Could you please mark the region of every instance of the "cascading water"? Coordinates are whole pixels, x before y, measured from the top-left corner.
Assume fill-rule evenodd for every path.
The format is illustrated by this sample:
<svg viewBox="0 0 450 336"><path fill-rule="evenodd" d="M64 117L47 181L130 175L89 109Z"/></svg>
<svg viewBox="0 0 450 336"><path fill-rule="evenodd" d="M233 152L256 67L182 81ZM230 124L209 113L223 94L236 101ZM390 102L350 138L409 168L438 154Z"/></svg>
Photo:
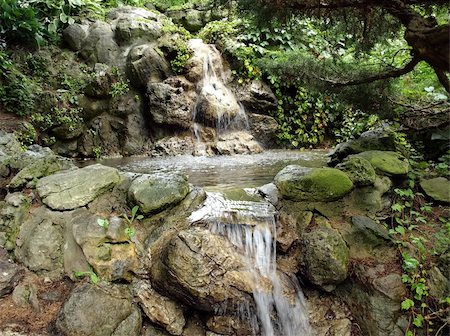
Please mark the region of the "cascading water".
<svg viewBox="0 0 450 336"><path fill-rule="evenodd" d="M241 316L241 320L248 319L252 330L252 335L273 336L289 336L308 335L312 334L308 321L305 301L298 282L294 275L289 276L277 270L276 257L276 212L273 206L267 202L231 201L216 193L208 193L208 197L203 207L191 215L191 221L195 222L200 220L209 224L210 231L227 237L230 242L241 250L244 254L248 269L252 275L253 285L253 296L256 308L256 316L248 316L251 310L244 306L239 313L247 316Z"/></svg>

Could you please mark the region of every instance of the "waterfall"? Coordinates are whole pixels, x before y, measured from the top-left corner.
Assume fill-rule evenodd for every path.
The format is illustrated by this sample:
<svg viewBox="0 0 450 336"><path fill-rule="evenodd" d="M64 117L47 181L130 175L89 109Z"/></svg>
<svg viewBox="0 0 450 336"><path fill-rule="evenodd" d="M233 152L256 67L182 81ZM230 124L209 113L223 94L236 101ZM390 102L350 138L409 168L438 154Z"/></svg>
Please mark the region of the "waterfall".
<svg viewBox="0 0 450 336"><path fill-rule="evenodd" d="M209 193L204 207L193 213L190 221L196 221L200 219L209 223L209 228L213 233L225 236L234 245L243 251L247 266L252 275L254 285L253 290L253 296L256 308L256 318L249 316L249 307L243 307L239 313L245 315L241 319L248 319L252 325L253 335L272 336L289 336L312 335L308 321L305 301L297 279L294 275L287 275L277 271L276 256L276 212L273 206L266 202L234 201L225 199L222 195L215 193ZM267 291L268 283L271 289Z"/></svg>

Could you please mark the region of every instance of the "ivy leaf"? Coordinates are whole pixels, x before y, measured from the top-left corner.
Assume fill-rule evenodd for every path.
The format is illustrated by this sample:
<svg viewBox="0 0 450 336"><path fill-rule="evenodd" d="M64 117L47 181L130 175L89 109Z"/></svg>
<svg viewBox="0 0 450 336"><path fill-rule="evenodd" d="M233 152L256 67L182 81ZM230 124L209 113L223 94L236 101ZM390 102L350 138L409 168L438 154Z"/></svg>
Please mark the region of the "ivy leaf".
<svg viewBox="0 0 450 336"><path fill-rule="evenodd" d="M423 325L424 317L420 314L416 316L413 320L413 324L417 327L422 327Z"/></svg>
<svg viewBox="0 0 450 336"><path fill-rule="evenodd" d="M402 226L397 226L396 228L395 226L395 231L402 235L406 234L404 233L406 232L404 227Z"/></svg>
<svg viewBox="0 0 450 336"><path fill-rule="evenodd" d="M414 301L413 301L410 299L404 299L406 300L402 301L401 305L401 309L404 310L408 310L412 308L413 306L414 308Z"/></svg>

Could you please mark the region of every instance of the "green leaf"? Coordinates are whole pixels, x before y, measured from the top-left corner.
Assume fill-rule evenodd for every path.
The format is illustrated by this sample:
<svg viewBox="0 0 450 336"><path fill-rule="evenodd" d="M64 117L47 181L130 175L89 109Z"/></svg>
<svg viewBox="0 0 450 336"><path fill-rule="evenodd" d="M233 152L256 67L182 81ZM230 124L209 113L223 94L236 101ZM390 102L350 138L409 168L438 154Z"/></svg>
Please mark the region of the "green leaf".
<svg viewBox="0 0 450 336"><path fill-rule="evenodd" d="M402 235L406 234L404 233L406 232L404 227L402 226L397 226L396 228L395 226L395 231Z"/></svg>
<svg viewBox="0 0 450 336"><path fill-rule="evenodd" d="M417 327L422 327L423 325L424 317L420 314L416 316L413 320L413 324Z"/></svg>
<svg viewBox="0 0 450 336"><path fill-rule="evenodd" d="M106 219L98 218L97 220L97 224L106 229L110 228L109 227L109 223L108 219Z"/></svg>
<svg viewBox="0 0 450 336"><path fill-rule="evenodd" d="M408 298L403 301L402 301L401 305L401 309L404 310L408 310L412 308L413 306L414 308L414 301L412 301L412 300Z"/></svg>
<svg viewBox="0 0 450 336"><path fill-rule="evenodd" d="M132 218L135 217L136 214L139 208L139 206L137 205L133 207L131 212L131 216Z"/></svg>
<svg viewBox="0 0 450 336"><path fill-rule="evenodd" d="M136 229L132 228L129 227L125 229L125 233L127 234L129 238L132 238L135 234L135 230Z"/></svg>
<svg viewBox="0 0 450 336"><path fill-rule="evenodd" d="M413 332L410 330L408 330L405 335L406 336L414 336Z"/></svg>
<svg viewBox="0 0 450 336"><path fill-rule="evenodd" d="M139 215L135 218L138 220L140 220L144 218L144 216L143 215Z"/></svg>
<svg viewBox="0 0 450 336"><path fill-rule="evenodd" d="M97 284L98 282L98 276L93 272L91 272L90 275L90 279L93 284Z"/></svg>

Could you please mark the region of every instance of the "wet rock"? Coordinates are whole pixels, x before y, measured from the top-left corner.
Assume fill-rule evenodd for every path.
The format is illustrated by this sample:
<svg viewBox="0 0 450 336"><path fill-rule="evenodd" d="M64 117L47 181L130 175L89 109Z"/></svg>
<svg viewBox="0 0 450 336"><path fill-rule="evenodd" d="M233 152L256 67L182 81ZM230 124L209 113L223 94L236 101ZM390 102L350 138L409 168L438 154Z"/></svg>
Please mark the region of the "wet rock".
<svg viewBox="0 0 450 336"><path fill-rule="evenodd" d="M176 302L166 297L161 295L152 289L150 283L146 283L141 281L134 285L134 291L144 312L151 321L163 327L172 335L181 335L186 322L184 316L183 311Z"/></svg>
<svg viewBox="0 0 450 336"><path fill-rule="evenodd" d="M273 205L276 205L278 202L278 189L277 189L275 184L274 183L270 183L257 188L258 192Z"/></svg>
<svg viewBox="0 0 450 336"><path fill-rule="evenodd" d="M429 280L427 284L429 288L429 294L435 297L435 298L439 298L448 297L450 293L450 289L448 285L448 280L442 273L438 267L434 266L428 272L428 278Z"/></svg>
<svg viewBox="0 0 450 336"><path fill-rule="evenodd" d="M249 116L249 122L251 133L260 144L265 148L275 148L277 143L276 142L277 138L276 137L279 128L278 124L274 118L269 116L265 115L250 113Z"/></svg>
<svg viewBox="0 0 450 336"><path fill-rule="evenodd" d="M132 302L132 296L125 286L111 284L106 287L87 284L83 284L76 287L72 292L69 298L64 304L59 314L56 322L56 326L59 331L65 335L70 336L83 336L94 335L98 336L121 335L139 335L141 319L136 318L136 309Z"/></svg>
<svg viewBox="0 0 450 336"><path fill-rule="evenodd" d="M297 201L331 201L339 199L351 191L353 184L347 175L343 172L337 169L329 168L307 168L294 165L291 165L286 167L275 176L275 183L282 197L287 199L291 199Z"/></svg>
<svg viewBox="0 0 450 336"><path fill-rule="evenodd" d="M236 90L238 100L244 105L246 109L250 112L261 114L268 114L277 107L277 100L275 96L269 86L263 82L259 80L253 80L241 86L237 87Z"/></svg>
<svg viewBox="0 0 450 336"><path fill-rule="evenodd" d="M180 232L172 238L163 252L159 261L154 264L151 271L155 286L166 294L176 298L188 305L193 306L198 309L212 312L220 306L232 310L241 304L252 302L252 287L254 283L249 273L245 271L244 262L231 243L224 237L215 235L208 231L198 228L193 228Z"/></svg>
<svg viewBox="0 0 450 336"><path fill-rule="evenodd" d="M308 279L314 284L319 286L325 290L330 291L334 289L336 285L342 282L347 278L349 263L349 249L340 235L339 232L333 229L324 227L318 227L307 233L303 233L304 258L306 269L305 269Z"/></svg>
<svg viewBox="0 0 450 336"><path fill-rule="evenodd" d="M419 182L421 187L428 196L438 201L450 203L450 181L443 177L438 177L431 179L423 179Z"/></svg>
<svg viewBox="0 0 450 336"><path fill-rule="evenodd" d="M0 298L12 291L22 278L24 274L24 269L19 266L8 259L8 255L6 251L0 248Z"/></svg>
<svg viewBox="0 0 450 336"><path fill-rule="evenodd" d="M189 193L189 187L186 176L175 174L162 174L157 173L149 175L147 174L141 176L133 181L129 189L128 196L132 204L138 205L141 212L147 214L157 212L165 208L178 204Z"/></svg>
<svg viewBox="0 0 450 336"><path fill-rule="evenodd" d="M9 187L14 189L27 186L34 188L36 185L38 179L55 173L61 170L75 169L73 162L62 157L56 156L49 156L47 157L39 158L30 164L25 167L16 174L9 184Z"/></svg>
<svg viewBox="0 0 450 336"><path fill-rule="evenodd" d="M188 129L191 127L192 119L192 112L195 104L196 96L193 84L187 81L185 78L179 76L170 78L161 83L149 83L147 86L147 93L149 104L149 110L152 118L155 123L163 125L175 126L182 129Z"/></svg>
<svg viewBox="0 0 450 336"><path fill-rule="evenodd" d="M409 165L406 159L401 155L395 152L389 151L366 151L355 155L355 157L366 159L372 165L376 172L386 176L406 175L409 170Z"/></svg>
<svg viewBox="0 0 450 336"><path fill-rule="evenodd" d="M223 155L242 154L254 154L259 153L263 151L262 147L259 144L249 133L241 131L242 132L228 132L224 134L220 135L218 141L212 145L212 149L215 153Z"/></svg>
<svg viewBox="0 0 450 336"><path fill-rule="evenodd" d="M55 210L68 210L77 208L88 204L101 194L114 186L118 182L120 178L117 170L113 168L104 166L97 164L80 169L56 174L45 177L39 180L36 187L39 195L42 199L43 203Z"/></svg>
<svg viewBox="0 0 450 336"><path fill-rule="evenodd" d="M375 181L376 175L375 171L369 161L363 158L359 157L352 156L348 156L344 161L335 167L345 172L349 177L355 186L366 186L373 185Z"/></svg>
<svg viewBox="0 0 450 336"><path fill-rule="evenodd" d="M250 319L246 318L242 316L236 316L225 315L221 316L214 316L208 319L206 323L208 329L220 335L233 335L240 336L253 335L254 331L250 323L251 323Z"/></svg>
<svg viewBox="0 0 450 336"><path fill-rule="evenodd" d="M148 83L156 83L161 82L167 78L171 73L169 64L165 59L161 51L150 44L144 44L133 47L130 51L127 58L127 74L133 86L140 88L146 88Z"/></svg>

